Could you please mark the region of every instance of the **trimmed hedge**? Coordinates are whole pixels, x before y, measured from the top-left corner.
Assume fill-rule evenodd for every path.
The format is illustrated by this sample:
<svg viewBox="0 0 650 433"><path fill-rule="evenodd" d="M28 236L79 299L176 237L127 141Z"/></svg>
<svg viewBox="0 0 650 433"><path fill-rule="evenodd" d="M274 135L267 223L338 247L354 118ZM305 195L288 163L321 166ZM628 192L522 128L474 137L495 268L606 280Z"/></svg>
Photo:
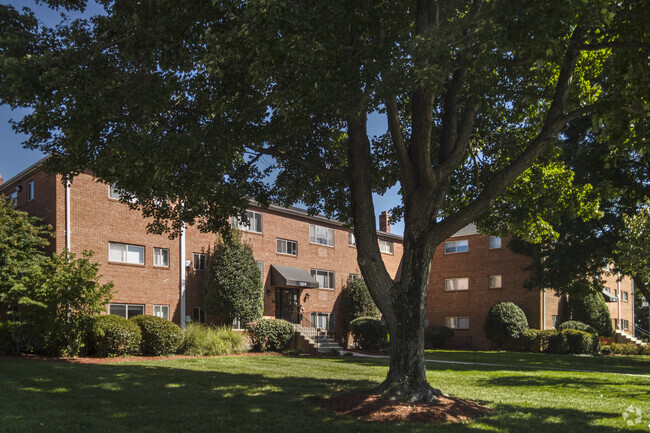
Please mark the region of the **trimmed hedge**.
<svg viewBox="0 0 650 433"><path fill-rule="evenodd" d="M5 354L12 354L16 352L16 348L12 338L12 325L8 322L0 322L0 353Z"/></svg>
<svg viewBox="0 0 650 433"><path fill-rule="evenodd" d="M528 329L528 323L525 315L522 309L515 304L510 302L501 302L494 305L489 311L486 317L484 328L487 338L494 342L501 347L506 340L512 338L518 338L524 330Z"/></svg>
<svg viewBox="0 0 650 433"><path fill-rule="evenodd" d="M290 348L293 340L294 332L293 326L287 321L280 319L261 319L248 324L247 329L250 335L253 348L256 351L271 351L282 352Z"/></svg>
<svg viewBox="0 0 650 433"><path fill-rule="evenodd" d="M114 315L103 315L95 318L93 323L91 339L92 351L96 356L109 356L109 357L126 355L138 353L142 337L140 329L137 324L122 317Z"/></svg>
<svg viewBox="0 0 650 433"><path fill-rule="evenodd" d="M424 330L424 343L426 349L435 349L444 347L445 345L455 334L453 330L445 326L427 326Z"/></svg>
<svg viewBox="0 0 650 433"><path fill-rule="evenodd" d="M546 330L528 329L523 331L518 340L520 345L519 350L527 352L544 352L547 350L550 340L560 332L554 329Z"/></svg>
<svg viewBox="0 0 650 433"><path fill-rule="evenodd" d="M559 325L558 330L562 331L566 329L571 329L596 334L599 332L593 327L587 324L573 320L563 322L563 323Z"/></svg>
<svg viewBox="0 0 650 433"><path fill-rule="evenodd" d="M571 329L567 329L560 332L549 341L547 352L551 353L564 354L568 353L573 354L584 354L595 355L600 352L600 338L595 334Z"/></svg>
<svg viewBox="0 0 650 433"><path fill-rule="evenodd" d="M636 345L632 343L613 343L610 345L603 345L601 348L601 353L605 355L650 355L650 345Z"/></svg>
<svg viewBox="0 0 650 433"><path fill-rule="evenodd" d="M139 327L142 335L141 344L142 353L146 355L170 355L176 353L180 345L183 338L183 334L181 328L177 325L163 318L145 315L139 315L129 319Z"/></svg>
<svg viewBox="0 0 650 433"><path fill-rule="evenodd" d="M244 343L242 334L227 327L220 327L216 328L198 323L188 323L183 333L183 339L180 347L179 352L186 355L197 356L203 356L226 355L246 352L247 348Z"/></svg>
<svg viewBox="0 0 650 433"><path fill-rule="evenodd" d="M582 322L595 328L600 336L609 337L613 336L613 331L611 315L603 296L602 293L591 293L583 295L576 294L569 297L569 309L573 320Z"/></svg>
<svg viewBox="0 0 650 433"><path fill-rule="evenodd" d="M350 331L358 347L363 350L378 350L385 349L388 345L388 333L386 324L379 319L371 317L360 317L350 322Z"/></svg>

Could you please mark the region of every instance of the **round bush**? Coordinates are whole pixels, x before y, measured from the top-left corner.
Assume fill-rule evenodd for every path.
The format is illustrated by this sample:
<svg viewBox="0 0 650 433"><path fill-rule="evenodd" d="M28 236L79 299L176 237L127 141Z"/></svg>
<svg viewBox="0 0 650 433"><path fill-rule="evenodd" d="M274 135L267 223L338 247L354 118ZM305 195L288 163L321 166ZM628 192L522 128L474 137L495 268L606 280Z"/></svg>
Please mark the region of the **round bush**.
<svg viewBox="0 0 650 433"><path fill-rule="evenodd" d="M543 352L547 350L549 341L560 332L554 329L547 330L527 329L522 332L518 339L519 343L519 348L521 351L532 352Z"/></svg>
<svg viewBox="0 0 650 433"><path fill-rule="evenodd" d="M427 326L424 330L424 336L425 348L429 349L433 349L442 348L454 335L454 331L446 326Z"/></svg>
<svg viewBox="0 0 650 433"><path fill-rule="evenodd" d="M597 334L599 334L597 330L591 326L584 323L577 321L572 320L561 323L558 328L561 332L566 329L570 329Z"/></svg>
<svg viewBox="0 0 650 433"><path fill-rule="evenodd" d="M380 350L386 348L388 345L388 331L385 323L378 319L371 317L361 317L350 322L350 331L358 347L363 350Z"/></svg>
<svg viewBox="0 0 650 433"><path fill-rule="evenodd" d="M525 315L522 309L513 303L509 302L501 302L494 305L487 314L484 329L487 338L494 342L501 347L506 340L510 338L518 338L524 330L528 329L528 323Z"/></svg>
<svg viewBox="0 0 650 433"><path fill-rule="evenodd" d="M613 331L611 315L603 296L602 293L590 293L583 295L577 293L569 297L568 304L572 319L586 324L595 328L600 336L609 337L613 336Z"/></svg>
<svg viewBox="0 0 650 433"><path fill-rule="evenodd" d="M564 354L568 353L575 354L584 354L595 355L599 353L600 349L600 338L595 334L571 329L567 329L560 332L552 338L550 339L547 352L552 353Z"/></svg>
<svg viewBox="0 0 650 433"><path fill-rule="evenodd" d="M96 356L109 356L109 357L133 354L138 352L141 341L141 332L139 327L133 322L119 316L111 315L103 315L95 318L94 320L91 339L92 351Z"/></svg>
<svg viewBox="0 0 650 433"><path fill-rule="evenodd" d="M293 340L294 332L293 326L287 321L280 319L261 319L248 324L247 328L252 342L253 350L258 351L273 351L282 352L289 349Z"/></svg>
<svg viewBox="0 0 650 433"><path fill-rule="evenodd" d="M165 319L159 317L143 315L139 315L129 319L140 328L142 337L141 344L142 353L148 355L168 355L176 353L180 345L183 338L183 334L181 328L177 325Z"/></svg>

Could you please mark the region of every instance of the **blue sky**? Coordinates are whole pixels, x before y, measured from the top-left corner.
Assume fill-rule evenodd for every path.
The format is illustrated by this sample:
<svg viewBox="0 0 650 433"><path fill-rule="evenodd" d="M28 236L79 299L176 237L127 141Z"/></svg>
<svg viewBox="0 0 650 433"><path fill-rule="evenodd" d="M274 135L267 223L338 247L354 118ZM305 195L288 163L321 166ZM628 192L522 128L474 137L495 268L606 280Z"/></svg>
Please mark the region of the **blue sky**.
<svg viewBox="0 0 650 433"><path fill-rule="evenodd" d="M0 174L6 181L44 156L42 153L24 148L22 143L26 140L26 136L15 133L10 124L10 120L18 121L29 111L22 109L12 110L8 105L0 105ZM0 3L13 5L17 10L27 6L34 11L41 22L49 26L57 24L61 19L59 12L40 5L36 5L33 1L12 1L8 2L2 1ZM389 210L401 202L396 187L383 196L375 196L375 210L377 214L384 210ZM375 113L369 117L368 130L370 135L376 135L383 134L387 129L387 123L385 117ZM391 231L399 235L403 235L403 221L392 224ZM101 10L99 6L93 4L89 9L90 13L96 13ZM73 19L81 14L73 14Z"/></svg>

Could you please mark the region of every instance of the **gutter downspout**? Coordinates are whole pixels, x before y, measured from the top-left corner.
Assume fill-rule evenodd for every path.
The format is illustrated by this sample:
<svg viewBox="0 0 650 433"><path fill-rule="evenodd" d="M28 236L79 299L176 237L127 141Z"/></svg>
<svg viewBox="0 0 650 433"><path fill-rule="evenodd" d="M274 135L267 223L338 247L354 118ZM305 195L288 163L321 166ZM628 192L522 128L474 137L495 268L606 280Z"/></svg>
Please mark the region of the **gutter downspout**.
<svg viewBox="0 0 650 433"><path fill-rule="evenodd" d="M183 221L180 226L179 247L180 252L179 255L179 264L180 272L179 276L180 294L180 326L184 329L186 325L186 281L185 252L185 225Z"/></svg>
<svg viewBox="0 0 650 433"><path fill-rule="evenodd" d="M547 329L545 327L545 290L546 289L542 288L542 312L541 329L543 330Z"/></svg>
<svg viewBox="0 0 650 433"><path fill-rule="evenodd" d="M70 181L66 178L65 185L65 247L70 253L71 247L71 217L70 212L71 214L70 191Z"/></svg>
<svg viewBox="0 0 650 433"><path fill-rule="evenodd" d="M618 272L617 286L618 294L618 303L617 301L618 309L618 329L621 330L623 329L621 321L621 298L622 296L620 280L621 282L621 274L622 273Z"/></svg>

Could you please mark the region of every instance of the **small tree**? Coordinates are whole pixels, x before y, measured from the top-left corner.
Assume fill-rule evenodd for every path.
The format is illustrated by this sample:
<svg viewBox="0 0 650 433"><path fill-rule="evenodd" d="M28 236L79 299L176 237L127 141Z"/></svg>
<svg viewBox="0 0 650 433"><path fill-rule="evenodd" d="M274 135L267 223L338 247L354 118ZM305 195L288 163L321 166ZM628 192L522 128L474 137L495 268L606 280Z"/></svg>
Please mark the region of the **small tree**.
<svg viewBox="0 0 650 433"><path fill-rule="evenodd" d="M612 321L609 309L601 293L586 293L583 291L570 296L568 304L572 320L578 321L591 326L596 329L600 336L608 337L613 335Z"/></svg>
<svg viewBox="0 0 650 433"><path fill-rule="evenodd" d="M362 317L379 317L380 313L370 294L365 282L361 279L355 279L348 281L342 292L342 307L345 323L348 324L353 320Z"/></svg>
<svg viewBox="0 0 650 433"><path fill-rule="evenodd" d="M214 251L208 263L207 274L203 284L202 295L203 306L206 312L214 316L220 325L231 326L234 319L239 319L245 323L261 318L263 310L263 289L259 269L250 246L241 242L240 236L236 231L222 237L215 245Z"/></svg>
<svg viewBox="0 0 650 433"><path fill-rule="evenodd" d="M516 338L520 336L522 332L528 329L528 324L527 319L522 309L513 303L509 302L501 302L494 305L487 314L484 330L487 337L501 347L507 338Z"/></svg>

